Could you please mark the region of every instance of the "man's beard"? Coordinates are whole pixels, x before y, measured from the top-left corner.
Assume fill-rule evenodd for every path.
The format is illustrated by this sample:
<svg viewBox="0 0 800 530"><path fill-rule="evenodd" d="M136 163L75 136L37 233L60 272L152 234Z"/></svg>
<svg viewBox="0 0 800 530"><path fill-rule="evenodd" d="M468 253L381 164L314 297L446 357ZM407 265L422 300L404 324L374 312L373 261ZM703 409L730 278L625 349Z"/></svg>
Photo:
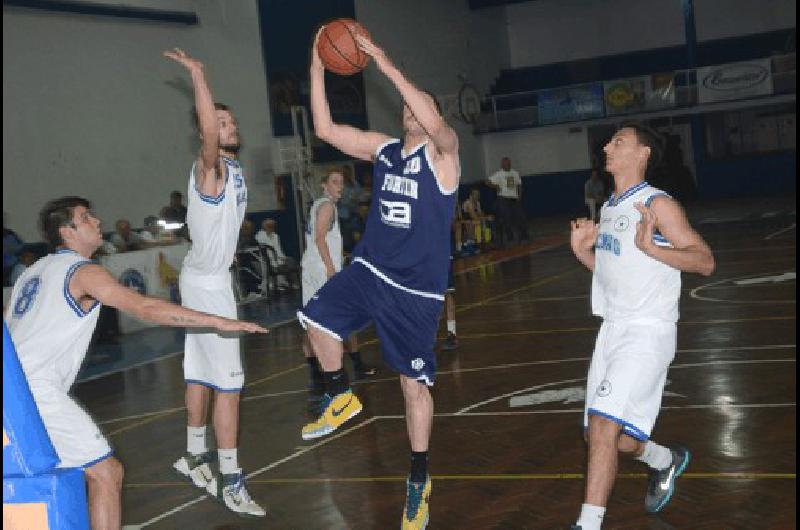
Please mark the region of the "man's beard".
<svg viewBox="0 0 800 530"><path fill-rule="evenodd" d="M224 151L229 152L235 155L238 154L238 153L241 148L241 143L237 142L238 143L226 144L221 144L219 145L219 149Z"/></svg>

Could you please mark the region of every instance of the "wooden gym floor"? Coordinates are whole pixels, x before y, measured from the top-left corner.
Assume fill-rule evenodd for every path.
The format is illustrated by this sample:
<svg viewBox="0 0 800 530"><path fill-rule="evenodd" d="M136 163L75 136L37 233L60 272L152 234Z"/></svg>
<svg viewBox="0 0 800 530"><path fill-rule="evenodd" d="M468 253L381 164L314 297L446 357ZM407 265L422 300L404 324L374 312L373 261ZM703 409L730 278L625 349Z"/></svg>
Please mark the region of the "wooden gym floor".
<svg viewBox="0 0 800 530"><path fill-rule="evenodd" d="M574 522L582 500L586 455L581 426L585 379L599 321L589 311L590 274L579 265L569 250L566 218L552 233L514 251L461 260L457 284L459 349L438 354L439 370L434 391L436 414L430 451L433 482L431 529L564 529ZM711 278L684 274L677 350L653 439L662 443L683 442L695 456L666 511L654 517L643 512L644 466L622 460L604 529L790 529L796 526L796 307L795 303L796 239L794 198L776 198L689 208L690 217L716 253L717 270ZM299 347L300 327L294 323L275 328L269 336L243 339L248 380L241 409L240 461L249 476L249 492L269 510L266 520L242 520L173 475L170 464L186 450L181 356L171 357L78 385L75 393L102 426L126 468L123 521L132 528L173 529L397 529L403 508L409 451L398 379L380 363L378 346L371 331L362 334L364 359L382 367L376 378L353 386L366 408L352 423L327 438L303 443L299 430L307 420L306 370Z"/></svg>

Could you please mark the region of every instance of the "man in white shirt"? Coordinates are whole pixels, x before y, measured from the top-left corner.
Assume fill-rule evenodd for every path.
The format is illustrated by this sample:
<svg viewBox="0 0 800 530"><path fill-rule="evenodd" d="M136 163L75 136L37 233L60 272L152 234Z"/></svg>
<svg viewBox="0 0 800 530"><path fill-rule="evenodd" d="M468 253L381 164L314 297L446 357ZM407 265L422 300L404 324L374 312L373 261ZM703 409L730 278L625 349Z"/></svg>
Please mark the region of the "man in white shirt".
<svg viewBox="0 0 800 530"><path fill-rule="evenodd" d="M298 270L298 266L296 260L285 255L282 249L279 236L276 231L276 221L273 219L265 219L262 223L262 229L255 236L256 241L260 244L272 248L275 252L268 252L268 254L272 268L279 273L278 280L278 289L289 289L289 283L287 277L287 273Z"/></svg>
<svg viewBox="0 0 800 530"><path fill-rule="evenodd" d="M529 240L527 221L521 202L521 179L518 172L512 168L510 158L504 157L501 161L501 168L487 179L487 184L497 191L496 208L497 219L500 226L498 235L501 239L507 236L512 239L515 233L519 233L519 239Z"/></svg>

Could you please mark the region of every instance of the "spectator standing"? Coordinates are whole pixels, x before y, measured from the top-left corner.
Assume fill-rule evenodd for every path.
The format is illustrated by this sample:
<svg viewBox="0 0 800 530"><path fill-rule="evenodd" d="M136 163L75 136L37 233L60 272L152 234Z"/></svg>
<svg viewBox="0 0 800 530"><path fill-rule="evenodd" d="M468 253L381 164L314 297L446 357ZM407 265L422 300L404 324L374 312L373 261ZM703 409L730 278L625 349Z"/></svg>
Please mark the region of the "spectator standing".
<svg viewBox="0 0 800 530"><path fill-rule="evenodd" d="M497 191L496 210L497 218L499 225L499 236L503 237L508 236L512 239L517 232L521 239L529 240L527 220L521 204L521 179L519 173L512 168L510 158L504 157L501 161L501 168L487 179L487 184Z"/></svg>

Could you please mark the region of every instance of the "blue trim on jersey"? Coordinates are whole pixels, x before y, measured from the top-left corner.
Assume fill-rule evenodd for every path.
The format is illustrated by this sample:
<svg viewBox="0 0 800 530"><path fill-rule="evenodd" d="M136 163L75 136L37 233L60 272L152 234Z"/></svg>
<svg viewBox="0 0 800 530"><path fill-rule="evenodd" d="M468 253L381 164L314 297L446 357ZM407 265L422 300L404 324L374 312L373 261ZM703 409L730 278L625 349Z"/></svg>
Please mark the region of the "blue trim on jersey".
<svg viewBox="0 0 800 530"><path fill-rule="evenodd" d="M613 421L622 426L625 433L638 440L643 442L648 440L649 436L635 426L624 420L590 407L587 411L587 415L597 415Z"/></svg>
<svg viewBox="0 0 800 530"><path fill-rule="evenodd" d="M216 197L205 195L198 189L195 186L195 190L199 196L202 201L209 204L217 205L221 204L225 197L225 190L224 186L221 193ZM227 186L227 179L226 184Z"/></svg>
<svg viewBox="0 0 800 530"><path fill-rule="evenodd" d="M107 454L80 466L81 469L85 469L97 464L98 463L104 460L113 456L114 452L115 451L111 450Z"/></svg>
<svg viewBox="0 0 800 530"><path fill-rule="evenodd" d="M611 206L616 206L629 197L633 194L643 189L649 185L647 181L644 181L626 190L619 198L616 198L614 194L609 198L608 203Z"/></svg>
<svg viewBox="0 0 800 530"><path fill-rule="evenodd" d="M73 275L81 266L89 264L96 264L97 262L93 260L84 260L76 263L71 266L66 273L63 290L64 296L68 304L81 319L91 313L101 303L97 301L86 311L83 310L78 302L72 296L69 290L69 284Z"/></svg>
<svg viewBox="0 0 800 530"><path fill-rule="evenodd" d="M241 163L237 160L228 158L224 156L220 156L221 159L226 163L235 167L241 167Z"/></svg>
<svg viewBox="0 0 800 530"><path fill-rule="evenodd" d="M60 248L55 251L55 254L72 254L77 255L79 254L75 251L67 248Z"/></svg>
<svg viewBox="0 0 800 530"><path fill-rule="evenodd" d="M230 389L224 389L210 383L200 380L196 380L186 379L185 382L187 384L194 384L203 386L211 388L218 392L225 393L241 393L242 388Z"/></svg>
<svg viewBox="0 0 800 530"><path fill-rule="evenodd" d="M664 197L670 198L672 197L668 194L663 192L659 192L659 193L654 194L647 198L644 205L649 207L652 202L655 198L663 196Z"/></svg>

